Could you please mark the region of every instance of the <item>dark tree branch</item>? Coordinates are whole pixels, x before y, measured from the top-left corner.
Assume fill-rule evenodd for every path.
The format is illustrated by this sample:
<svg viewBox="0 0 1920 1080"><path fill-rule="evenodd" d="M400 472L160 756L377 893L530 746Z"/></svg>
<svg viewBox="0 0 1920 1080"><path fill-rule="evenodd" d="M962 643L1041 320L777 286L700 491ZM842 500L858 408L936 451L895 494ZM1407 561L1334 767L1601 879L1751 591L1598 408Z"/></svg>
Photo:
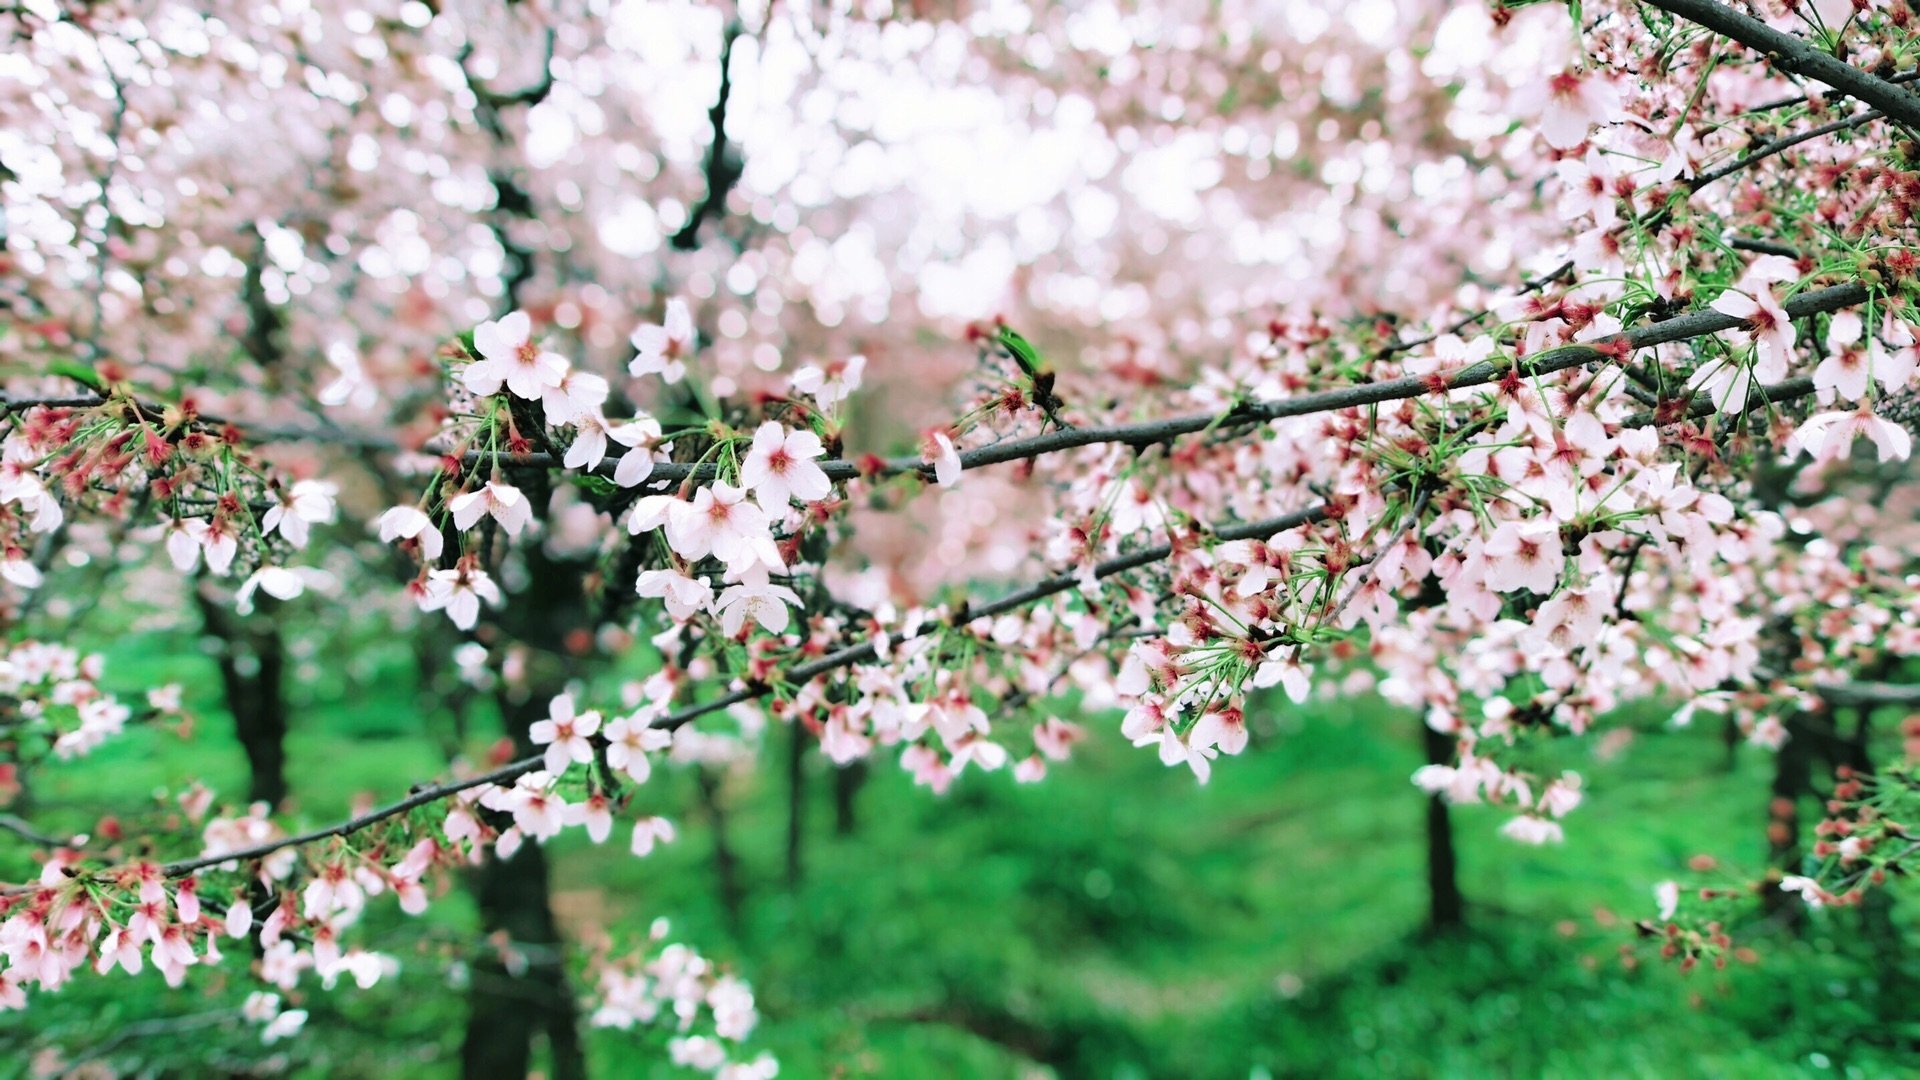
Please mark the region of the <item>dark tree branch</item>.
<svg viewBox="0 0 1920 1080"><path fill-rule="evenodd" d="M706 193L693 208L686 223L670 240L674 250L689 251L699 248L699 230L707 219L723 214L726 198L743 173L744 167L737 150L726 136L725 124L732 86L731 63L734 44L744 31L741 23L736 20L728 23L725 29L719 61L720 83L715 102L709 112L712 129L712 137L704 167Z"/></svg>
<svg viewBox="0 0 1920 1080"><path fill-rule="evenodd" d="M1650 5L1729 38L1762 53L1774 68L1814 79L1878 109L1908 126L1920 127L1920 97L1895 84L1839 60L1797 36L1784 33L1715 0L1643 0Z"/></svg>
<svg viewBox="0 0 1920 1080"><path fill-rule="evenodd" d="M1201 413L1134 423L1058 430L1028 437L1009 439L960 453L963 470L1027 459L1086 446L1113 443L1143 448L1224 425L1254 423L1348 409L1494 383L1506 374L1510 362L1503 359L1475 363L1438 382L1428 376L1411 376L1354 385L1272 401L1243 403L1222 413ZM1596 342L1562 346L1516 362L1522 375L1537 376L1612 359L1617 346L1638 349L1688 340L1746 326L1744 321L1708 308L1642 326ZM1791 317L1798 319L1864 303L1871 293L1864 285L1846 284L1801 294L1782 305ZM649 484L712 479L719 474L713 464L659 463L649 478ZM930 477L934 467L916 456L885 459L875 475L915 473ZM863 475L860 464L831 460L818 463L830 479L843 482ZM500 455L502 464L554 465L550 454ZM470 462L493 460L493 455L473 451L466 456ZM611 475L613 464L603 464L599 472Z"/></svg>
<svg viewBox="0 0 1920 1080"><path fill-rule="evenodd" d="M1858 127L1884 117L1885 113L1877 108L1869 110L1790 135L1780 137L1756 147L1743 157L1702 174L1692 180L1688 186L1692 192L1716 181L1753 165L1766 158L1805 142L1840 131Z"/></svg>
<svg viewBox="0 0 1920 1080"><path fill-rule="evenodd" d="M24 819L12 814L0 814L0 829L11 833L35 845L53 848L66 847L72 844L72 837L64 839L41 832Z"/></svg>
<svg viewBox="0 0 1920 1080"><path fill-rule="evenodd" d="M1787 107L1808 102L1809 94L1803 93L1786 97L1751 107L1744 112L1748 115ZM1920 78L1920 68L1903 72L1887 77L1885 81L1895 84L1908 83Z"/></svg>
<svg viewBox="0 0 1920 1080"><path fill-rule="evenodd" d="M1833 706L1866 706L1893 705L1911 707L1920 706L1920 687L1879 682L1849 682L1851 683L1815 685L1812 691Z"/></svg>
<svg viewBox="0 0 1920 1080"><path fill-rule="evenodd" d="M1742 237L1735 237L1728 240L1728 245L1737 250L1743 250L1761 254L1769 254L1798 259L1801 254L1799 249L1783 243Z"/></svg>

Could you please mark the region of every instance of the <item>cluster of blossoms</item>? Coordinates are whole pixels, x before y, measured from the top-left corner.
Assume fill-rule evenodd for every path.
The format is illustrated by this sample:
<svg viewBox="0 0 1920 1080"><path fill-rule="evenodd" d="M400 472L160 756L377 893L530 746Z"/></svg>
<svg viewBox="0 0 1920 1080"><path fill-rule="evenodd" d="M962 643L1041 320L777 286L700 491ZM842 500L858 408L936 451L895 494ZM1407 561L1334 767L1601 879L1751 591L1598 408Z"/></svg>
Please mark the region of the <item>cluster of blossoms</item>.
<svg viewBox="0 0 1920 1080"><path fill-rule="evenodd" d="M27 641L10 645L0 656L0 727L9 743L8 760L0 763L0 806L17 794L21 767L49 757L64 759L88 754L108 739L120 734L135 712L99 686L104 665L100 655L84 656L64 645ZM179 687L158 688L148 694L153 714L164 715L178 713Z"/></svg>
<svg viewBox="0 0 1920 1080"><path fill-rule="evenodd" d="M1793 873L1771 872L1760 882L1720 880L1687 889L1678 881L1663 881L1654 887L1656 918L1640 925L1644 934L1658 943L1658 956L1688 971L1702 962L1724 969L1730 958L1753 962L1753 949L1737 946L1726 928L1758 894L1766 908L1776 908L1787 897L1811 911L1860 906L1872 889L1885 886L1896 875L1908 872L1911 858L1920 853L1920 827L1914 824L1920 811L1920 784L1916 784L1913 754L1882 773L1866 773L1844 764L1835 768L1824 817L1813 829L1814 841ZM1788 828L1781 819L1794 816L1790 801L1776 800L1773 810L1775 831ZM1920 736L1920 717L1908 716L1900 731L1907 740ZM1691 868L1704 876L1719 869L1714 859L1698 856Z"/></svg>
<svg viewBox="0 0 1920 1080"><path fill-rule="evenodd" d="M1916 500L1897 468L1911 456L1920 290L1920 157L1889 120L1912 126L1920 98L1888 78L1913 53L1907 4L1768 4L1764 23L1725 8L1737 47L1689 22L1686 3L1569 5L1389 5L1419 32L1319 65L1254 28L1128 42L1056 4L984 58L1059 115L1036 141L1097 129L1089 160L1132 158L1008 217L1005 251L1060 250L1051 269L1006 276L1009 319L1102 332L1057 369L1004 321L970 323L976 385L952 417L916 362L1000 300L950 307L938 258L899 275L866 271L875 247L944 252L945 207L925 233L883 198L852 227L809 195L720 192L671 242L697 246L705 212L753 221L687 266L708 343L682 299L620 341L658 282L637 280L631 186L645 152L567 148L626 103L589 26L550 26L548 58L521 94L495 91L467 65L481 20L411 3L363 20L312 13L289 50L325 102L289 142L351 146L344 164L292 151L308 188L359 192L361 223L325 204L266 214L235 170L168 157L207 133L192 125L124 162L117 129L101 154L48 135L52 162L7 138L30 164L7 309L39 313L0 349L40 371L65 352L183 355L238 336L264 371L281 336L327 362L329 408L375 410L407 439L357 443L412 463L431 446L426 490L374 523L415 565L409 597L484 642L505 633L533 557L581 556L580 597L606 601L557 650L623 652L644 636L666 660L619 716L556 698L527 734L538 754L314 835L290 836L261 807L215 816L204 790L183 801L203 850L169 865L58 845L39 882L5 893L0 999L60 985L82 968L156 966L174 983L230 940L257 939L268 984L248 1010L274 1039L299 1029L302 974L369 985L393 960L344 943L372 896L420 911L437 869L504 859L575 826L604 843L655 760L730 761L742 745L692 722L760 699L842 765L888 749L921 785L943 792L970 767L1039 781L1087 732L1055 712L1109 715L1120 736L1201 778L1250 745L1260 710L1368 688L1419 714L1453 749L1411 778L1422 792L1503 807L1514 840L1553 843L1588 792L1580 773L1547 763L1557 742L1623 751L1622 705L1663 703L1677 725L1721 713L1754 744L1778 749L1833 685L1899 673L1920 648L1913 544L1877 540ZM337 513L329 482L283 477L246 443L244 426L136 398L122 363L64 374L92 396L11 395L0 461L0 578L33 589L63 521L149 522L179 573L249 571L238 598L295 596L324 579L282 564ZM770 1062L728 1063L754 1016L743 986L673 947L601 968L597 1021L618 1027L673 1016L675 1060L724 1075L762 1076ZM119 106L175 79L121 79L169 50L263 74L283 57L280 29L240 45L182 15L206 45L105 16L99 41L71 19L32 39L49 69L68 62ZM1842 777L1812 866L1778 884L1815 903L1850 898L1912 854L1895 774ZM19 646L17 713L56 756L85 749L128 719L74 660ZM235 318L198 337L126 329L218 308L195 265L247 280ZM515 126L502 113L552 94L540 147L559 164L500 167ZM846 452L867 384L888 416L871 441L919 442L901 458ZM31 88L17 107L39 133L76 98ZM376 68L433 73L355 109ZM1727 946L1711 923L1668 935L1688 957ZM812 26L771 26L766 55L807 51ZM629 834L636 855L675 835L667 818L643 816ZM585 214L584 229L513 211L538 199ZM446 222L416 212L415 165L431 176ZM1033 584L976 601L967 587L1023 575ZM434 352L440 336L499 308L515 309ZM1851 65L1801 84L1810 53ZM1417 126L1430 146L1400 152L1385 136ZM1221 176L1179 157L1192 134ZM1252 114L1179 127L1244 99ZM1395 84L1376 94L1348 83L1377 69ZM1661 894L1662 918L1678 928L1679 886ZM1807 10L1829 30L1791 39ZM99 188L97 214L65 194ZM1157 209L1119 214L1120 194Z"/></svg>
<svg viewBox="0 0 1920 1080"><path fill-rule="evenodd" d="M1915 815L1920 809L1920 784L1916 784L1915 763L1909 760L1880 774L1864 774L1844 765L1837 769L1826 816L1817 826L1805 873L1784 875L1778 888L1799 894L1810 907L1859 904L1868 888L1886 884L1890 871L1898 871L1920 848L1920 830ZM1920 730L1920 722L1910 717L1904 726L1907 734Z"/></svg>
<svg viewBox="0 0 1920 1080"><path fill-rule="evenodd" d="M153 530L177 571L187 575L203 565L214 576L228 576L238 565L253 568L236 592L237 603L246 609L257 591L288 600L327 578L316 570L278 565L309 544L312 526L335 521L335 485L324 481L286 479L246 447L238 426L201 416L191 397L176 406L156 406L135 397L125 379L108 366L99 400L76 399L49 406L32 399L12 406L8 430L0 447L0 540L7 554L0 562L0 577L24 589L39 586L42 574L28 557L35 535L57 530L68 517L67 506L112 520L156 516Z"/></svg>
<svg viewBox="0 0 1920 1080"><path fill-rule="evenodd" d="M701 442L702 452L677 493L641 495L626 515L630 535L662 533L669 553L666 565L638 574L633 586L639 596L660 599L676 623L702 615L717 618L728 637L740 636L750 622L775 635L785 631L800 596L774 579L788 575L801 535L832 495L833 485L817 461L827 450L817 431L767 420L747 436L705 425L670 433L645 412L624 423L609 423L603 412L610 384L536 344L527 313L518 311L476 329L459 384L476 399L471 413L457 413L447 434L452 444L422 506L390 508L375 524L382 540L401 544L423 567L411 590L423 611L444 610L462 630L476 625L483 602L498 606L503 597L484 564L484 539L473 531L484 521L513 539L536 517L530 495L501 477L501 468L538 447L550 449L564 468L594 476L606 459L609 441L627 448L611 469L613 490L644 489L659 463L669 462L678 442ZM685 303L670 300L663 325L645 325L635 332L630 374L678 382L693 351L693 331ZM832 421L825 409L859 385L860 367L853 364L829 376L817 369L795 383L812 386L818 408L799 410L823 425ZM709 558L719 572L713 583L699 569Z"/></svg>
<svg viewBox="0 0 1920 1080"><path fill-rule="evenodd" d="M308 972L327 990L345 981L364 989L398 972L399 960L350 942L371 900L390 895L401 911L418 916L430 904L436 871L512 857L526 839L545 844L567 827L580 827L595 844L608 839L616 813L651 776L654 758L714 759L714 736L683 729L679 746L671 732L655 725L659 708L648 704L602 725L599 712L577 712L571 697L562 695L532 734L546 748L541 760L448 786L452 804L422 836L402 810L375 812L380 827L353 834L323 849L304 845L273 824L263 803L236 814L212 813L214 794L196 785L177 800L187 822L201 828L200 855L165 866L146 860L110 864L116 849L90 847L86 836L52 850L36 883L0 890L0 1006L24 1008L28 989L57 990L83 968L138 974L148 963L175 987L196 967L221 965L236 941L257 950L256 976L273 989L253 992L243 1009L269 1044L299 1031L307 1011L280 1007L284 996L299 994ZM722 1044L743 1041L755 1023L751 992L682 946L670 945L650 959L600 965L597 1023L610 1026L674 1023L674 1061L726 1077L766 1077L777 1071L770 1058L731 1063ZM675 837L668 820L651 815L634 820L631 848L638 856ZM54 681L64 662L21 649L17 671L39 663ZM686 1034L702 1004L711 1016L714 1036ZM65 657L66 686L83 686L76 658ZM627 696L642 698L650 688L636 685Z"/></svg>
<svg viewBox="0 0 1920 1080"><path fill-rule="evenodd" d="M1723 428L1742 432L1786 377L1793 322L1781 303L1823 275L1790 258L1728 252L1716 271L1733 275L1710 308L1726 320L1646 348L1622 327L1644 302L1602 282L1525 295L1489 310L1499 327L1466 339L1450 333L1387 350L1369 369L1394 409L1345 404L1337 387L1313 391L1317 372L1351 368L1379 344L1326 323L1275 324L1265 347L1220 382L1194 388L1191 401L1260 436L1146 461L1099 446L1065 491L1045 552L1072 588L1057 603L986 620L960 606L817 616L800 639L788 634L801 539L835 512L820 433L765 419L748 436L721 422L675 434L698 450L677 491L640 495L625 512L629 535L663 537L634 575L637 594L662 601L668 627L655 643L748 642L752 625L766 633L733 658L746 684L781 690L780 715L807 725L839 763L896 744L917 780L941 790L969 763L993 770L1009 760L976 696L1030 698L1070 674L1091 703L1100 701L1111 670L1098 663L1048 665L1047 656L1088 656L1116 637L1138 637L1111 688L1127 711L1122 733L1205 778L1214 759L1247 746L1244 692L1277 685L1304 701L1316 654L1368 640L1368 659L1394 672L1381 688L1459 740L1460 761L1423 769L1415 782L1454 800L1510 803L1520 814L1504 831L1530 843L1560 839L1558 820L1581 801L1579 776L1538 777L1503 761L1543 729L1581 734L1625 700L1657 694L1716 709L1732 685L1758 683L1760 615L1743 613L1786 531L1778 513L1732 501L1739 487L1719 456ZM1035 374L988 389L952 428L931 434L919 460L861 462L851 485L910 470L950 488L964 465L960 449L1043 439L1059 402ZM1891 296L1872 336L1851 312L1820 306L1830 350L1811 377L1816 396L1909 392L1915 356L1902 296ZM516 316L478 331L468 390L549 395L548 416L555 386L585 379L533 344L526 319ZM1230 471L1293 476L1323 497L1317 509L1238 496L1242 518L1280 510L1278 530L1228 539L1201 523L1223 491L1197 483L1192 470L1210 462ZM1831 461L1843 450L1811 441L1865 433L1886 457L1905 457L1904 430L1870 410L1841 426L1826 413L1772 431L1781 453ZM465 627L498 592L472 550L415 583L422 607L446 606ZM497 480L446 499L443 510L463 532L487 515L513 536L534 516L522 491ZM1162 531L1174 536L1158 563L1179 615L1145 603L1139 582L1102 583L1103 556L1126 561ZM834 683L786 682L787 666L832 650L864 621L872 640ZM675 302L665 326L642 328L636 373L691 354L687 315ZM442 555L428 514L401 508L382 518L382 535ZM1070 741L1054 720L1035 727L1021 777L1037 778ZM512 453L530 449L510 404L492 404L480 427L490 448L504 431ZM1835 367L1863 339L1884 344L1864 384ZM632 452L652 454L618 484L642 486L674 447L651 437ZM826 411L783 399L838 440ZM518 389L501 372L514 357L530 373ZM1747 724L1756 741L1777 743L1777 725ZM1123 635L1094 614L1129 610Z"/></svg>
<svg viewBox="0 0 1920 1080"><path fill-rule="evenodd" d="M674 1033L668 1044L670 1059L676 1064L713 1074L718 1080L768 1080L779 1073L775 1060L765 1052L748 1060L732 1061L733 1046L747 1039L758 1021L753 995L747 985L685 945L667 942L669 927L666 919L656 919L649 931L647 946L623 954L596 956L590 1019L592 1026L628 1030L638 1025L671 1024ZM697 1024L711 1029L711 1035L695 1030Z"/></svg>

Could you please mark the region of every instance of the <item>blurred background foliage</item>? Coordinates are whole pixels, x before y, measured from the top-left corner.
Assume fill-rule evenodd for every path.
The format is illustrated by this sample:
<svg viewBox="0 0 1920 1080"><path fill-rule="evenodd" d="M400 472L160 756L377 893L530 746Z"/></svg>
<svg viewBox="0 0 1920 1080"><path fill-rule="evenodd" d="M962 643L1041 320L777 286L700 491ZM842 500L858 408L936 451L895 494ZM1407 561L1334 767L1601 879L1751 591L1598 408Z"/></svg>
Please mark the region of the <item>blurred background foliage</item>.
<svg viewBox="0 0 1920 1080"><path fill-rule="evenodd" d="M1297 706L1271 700L1254 714L1255 745L1202 786L1118 738L1114 716L1081 716L1094 736L1040 785L969 771L945 798L918 789L885 757L847 774L808 749L794 770L790 730L770 728L756 760L699 778L686 768L658 770L635 809L676 819L680 841L639 860L620 841L595 849L575 829L554 846L553 905L576 956L666 915L674 935L751 981L763 1014L750 1045L774 1051L791 1077L944 1076L1241 1077L1292 1076L1888 1076L1918 1065L1913 900L1902 896L1876 928L1854 911L1820 913L1797 929L1755 916L1736 934L1755 951L1750 961L1683 974L1638 940L1633 923L1654 915L1653 882L1757 878L1765 863L1771 754L1728 744L1712 722L1672 731L1663 713L1639 717L1625 746L1563 740L1558 763L1582 770L1593 798L1569 819L1565 845L1529 849L1495 835L1502 816L1465 806L1452 810L1466 925L1441 933L1428 927L1426 800L1407 779L1424 760L1419 719L1362 697ZM457 883L419 919L373 901L362 940L400 959L400 973L369 991L320 989L309 975L293 1002L313 1014L299 1038L267 1047L236 1010L253 983L231 962L170 991L155 974L85 979L0 1018L0 1075L454 1076L480 930L474 903ZM299 601L272 613L288 643L290 815L316 824L445 771L451 750L481 757L502 729L487 695L453 693L445 669L423 684L414 642L377 613L332 627ZM177 680L198 723L191 737L144 727L39 775L28 799L43 828L91 829L103 815L147 821L196 777L233 802L249 781L210 646L195 627L172 626L131 600L85 607L86 627L66 640L108 642L105 684L126 693ZM662 1033L590 1030L587 1047L595 1076L671 1076ZM31 872L28 850L0 840L6 877ZM637 657L588 698L648 669ZM1718 870L1689 871L1705 855Z"/></svg>

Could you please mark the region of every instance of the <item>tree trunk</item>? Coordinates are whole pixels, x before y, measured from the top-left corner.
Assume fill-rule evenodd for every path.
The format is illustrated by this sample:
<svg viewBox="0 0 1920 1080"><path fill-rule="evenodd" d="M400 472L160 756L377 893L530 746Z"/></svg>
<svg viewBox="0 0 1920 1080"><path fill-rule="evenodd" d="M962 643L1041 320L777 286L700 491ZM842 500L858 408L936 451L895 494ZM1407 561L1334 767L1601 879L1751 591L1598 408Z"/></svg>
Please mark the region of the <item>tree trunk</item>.
<svg viewBox="0 0 1920 1080"><path fill-rule="evenodd" d="M1457 860L1448 804L1437 794L1429 797L1426 809L1425 828L1427 856L1428 912L1428 931L1438 935L1453 932L1465 927L1465 902L1457 880ZM1422 728L1427 761L1433 764L1448 764L1454 759L1454 739L1423 723Z"/></svg>
<svg viewBox="0 0 1920 1080"><path fill-rule="evenodd" d="M850 838L857 830L857 796L868 775L868 767L865 761L856 760L834 771L833 791L836 835Z"/></svg>
<svg viewBox="0 0 1920 1080"><path fill-rule="evenodd" d="M1798 874L1801 868L1802 854L1800 839L1799 800L1811 790L1811 757L1813 736L1802 716L1795 712L1785 719L1786 741L1776 753L1774 774L1769 789L1767 836L1769 851L1768 864L1781 874ZM1770 885L1762 890L1762 910L1768 916L1782 921L1797 933L1805 924L1805 909L1796 896Z"/></svg>
<svg viewBox="0 0 1920 1080"><path fill-rule="evenodd" d="M210 596L196 585L193 592L207 634L218 642L216 658L227 706L234 719L236 735L249 764L249 800L277 807L287 798L285 737L289 726L284 693L285 652L283 639L270 611L243 617L225 607L223 601ZM263 607L275 602L262 599Z"/></svg>
<svg viewBox="0 0 1920 1080"><path fill-rule="evenodd" d="M491 978L475 978L471 986L469 1021L462 1052L462 1075L469 1080L518 1079L527 1075L534 1035L543 1028L551 1045L553 1080L585 1080L586 1062L578 1034L576 1011L564 969L564 946L550 906L546 854L529 842L506 864L488 854L475 883L488 935L503 933L512 943L539 946L517 974L490 957L481 967ZM595 623L584 591L592 562L554 558L536 541L522 550L528 581L510 603L489 618L506 639L527 647L526 678L517 688L503 686L498 695L506 730L523 758L533 752L528 728L546 715L550 700L564 689L575 668L569 636L590 631ZM507 310L521 307L520 289L535 275L534 252L516 240L508 222L537 218L535 204L508 167L497 166L488 172L497 199L491 227L505 254L504 297ZM550 501L552 479L544 470L511 470L509 475L543 519ZM549 453L541 405L510 397L513 423ZM496 101L481 93L476 117L498 147L506 151L514 145ZM489 523L482 549L492 548L494 534ZM471 88L481 89L462 61ZM448 544L448 559L460 545Z"/></svg>
<svg viewBox="0 0 1920 1080"><path fill-rule="evenodd" d="M804 875L803 849L806 827L806 751L809 738L803 725L796 721L789 724L789 736L787 770L788 792L788 813L785 868L788 890L798 890Z"/></svg>
<svg viewBox="0 0 1920 1080"><path fill-rule="evenodd" d="M577 1036L574 1005L565 974L559 933L547 901L549 874L544 849L530 842L504 863L490 857L476 875L476 893L485 925L508 940L510 949L522 949L523 965L508 965L497 951L487 948L473 968L469 1021L461 1051L462 1076L474 1080L527 1077L532 1070L531 1052L535 1037L544 1032L552 1050L552 1076L558 1080L582 1080L586 1075L584 1055Z"/></svg>
<svg viewBox="0 0 1920 1080"><path fill-rule="evenodd" d="M1907 937L1895 916L1896 897L1892 888L1867 888L1857 911L1862 939L1871 946L1867 951L1875 972L1873 1003L1883 1022L1890 1024L1903 1022L1914 992ZM1850 734L1843 731L1841 709L1830 710L1833 732L1830 758L1832 765L1849 767L1857 777L1870 778L1876 770L1871 754L1873 706L1861 705L1850 710L1854 721ZM1879 679L1889 673L1884 663L1865 674Z"/></svg>
<svg viewBox="0 0 1920 1080"><path fill-rule="evenodd" d="M713 834L714 850L714 868L719 901L730 928L737 936L741 928L743 900L738 871L738 860L730 845L727 814L718 779L713 772L704 767L696 767L695 774L703 808Z"/></svg>
<svg viewBox="0 0 1920 1080"><path fill-rule="evenodd" d="M544 1033L550 1046L552 1080L584 1080L588 1070L577 1028L577 1011L565 969L565 945L549 901L549 866L544 850L530 841L504 863L490 853L473 877L486 940L469 992L469 1018L462 1049L462 1076L468 1080L526 1077L536 1037ZM567 634L590 621L581 587L583 576L580 565L547 557L537 546L523 552L530 582L493 620L506 638L526 647L524 678L517 687L501 686L496 695L506 733L514 742L516 758L529 756L536 750L529 736L530 725L547 716L550 700L564 690L577 665L566 647ZM490 946L502 938L526 963L508 965ZM545 492L527 484L540 495L536 505L544 505Z"/></svg>

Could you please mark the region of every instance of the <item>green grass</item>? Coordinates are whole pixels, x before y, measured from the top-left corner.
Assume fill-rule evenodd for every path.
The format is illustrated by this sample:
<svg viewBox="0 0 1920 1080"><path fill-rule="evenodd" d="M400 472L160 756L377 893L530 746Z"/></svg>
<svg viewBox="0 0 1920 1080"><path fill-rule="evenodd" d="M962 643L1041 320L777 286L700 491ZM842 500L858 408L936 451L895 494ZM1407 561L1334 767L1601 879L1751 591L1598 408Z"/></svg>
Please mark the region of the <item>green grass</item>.
<svg viewBox="0 0 1920 1080"><path fill-rule="evenodd" d="M639 809L679 820L684 838L646 861L570 838L556 845L556 906L575 929L603 921L637 934L657 914L673 918L674 934L751 980L764 1012L753 1042L782 1058L784 1076L1009 1076L1040 1070L1075 1076L1877 1076L1912 1069L1911 958L1863 951L1851 914L1825 917L1809 941L1762 937L1759 964L1685 976L1657 963L1626 971L1618 951L1653 908L1650 887L1704 852L1750 870L1761 860L1767 758L1748 750L1730 770L1713 731L1645 736L1614 762L1593 761L1582 743L1556 751L1588 777L1589 802L1570 818L1564 847L1525 849L1495 835L1501 815L1467 806L1454 812L1471 932L1443 940L1424 939L1423 801L1406 779L1419 763L1417 722L1371 701L1286 711L1242 758L1219 762L1208 787L1124 744L1101 716L1085 752L1037 786L968 773L946 799L916 789L890 759L875 760L851 836L833 831L828 764L809 760L804 881L791 890L784 881L786 730L774 730L763 769L730 775L722 792L746 898L737 927L717 903L711 837L690 776L663 772L641 792ZM403 977L370 993L307 991L311 1031L279 1064L329 1076L450 1076L465 1012L452 959L477 922L458 889L418 921L376 903L365 933L403 961ZM325 821L363 791L388 796L444 768L437 718L420 714L402 654L376 651L352 671L312 670L300 690L291 768L300 815ZM182 991L153 979L89 978L0 1022L0 1074L21 1075L31 1046L60 1045L77 1055L117 1029L114 1064L158 1069L261 1064L268 1050L231 1022L168 1031L164 1025L232 1005L247 981L198 971ZM109 659L110 684L182 680L203 727L191 743L157 730L132 732L85 761L56 767L39 791L48 819L84 826L101 812L137 813L155 791L201 775L226 792L242 786L244 763L227 734L211 666L176 636L124 637ZM588 1042L600 1076L666 1076L657 1037L599 1031ZM1915 930L1904 906L1895 913L1908 942Z"/></svg>

